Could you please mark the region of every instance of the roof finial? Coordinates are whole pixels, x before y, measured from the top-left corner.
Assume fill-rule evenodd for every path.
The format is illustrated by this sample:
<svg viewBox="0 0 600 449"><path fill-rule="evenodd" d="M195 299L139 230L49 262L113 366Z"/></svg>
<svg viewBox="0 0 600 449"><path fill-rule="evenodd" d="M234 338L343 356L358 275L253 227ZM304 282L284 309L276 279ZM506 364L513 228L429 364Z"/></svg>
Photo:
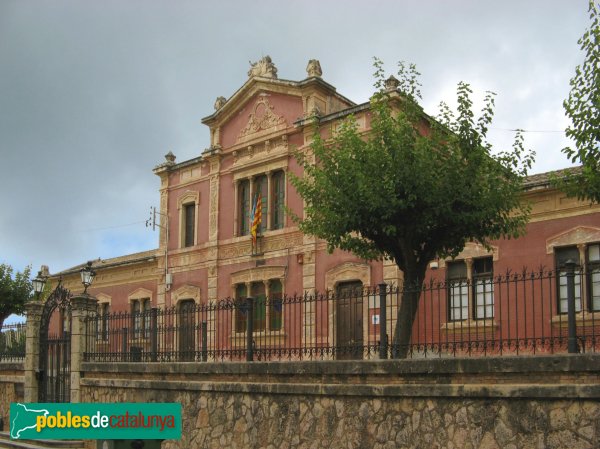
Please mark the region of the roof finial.
<svg viewBox="0 0 600 449"><path fill-rule="evenodd" d="M321 77L322 75L322 71L319 60L315 59L310 59L306 68L308 78L309 77Z"/></svg>

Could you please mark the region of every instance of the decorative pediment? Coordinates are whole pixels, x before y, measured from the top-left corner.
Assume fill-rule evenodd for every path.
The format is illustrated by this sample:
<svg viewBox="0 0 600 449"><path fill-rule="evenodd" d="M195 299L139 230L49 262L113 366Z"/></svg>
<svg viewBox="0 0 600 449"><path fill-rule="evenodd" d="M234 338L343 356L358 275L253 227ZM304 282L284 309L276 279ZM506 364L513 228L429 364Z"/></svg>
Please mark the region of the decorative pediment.
<svg viewBox="0 0 600 449"><path fill-rule="evenodd" d="M600 228L585 226L579 226L556 235L546 240L546 250L547 254L553 253L555 247L567 246L595 242L600 242Z"/></svg>
<svg viewBox="0 0 600 449"><path fill-rule="evenodd" d="M192 285L185 285L172 292L172 303L175 304L183 300L193 299L196 304L200 304L200 288Z"/></svg>
<svg viewBox="0 0 600 449"><path fill-rule="evenodd" d="M493 261L497 261L499 257L499 250L497 246L491 246L489 250L484 246L478 243L472 242L467 242L463 250L458 254L454 260L463 260L472 259L493 256ZM445 267L447 261L451 261L453 259L447 259L445 260L440 260L440 268Z"/></svg>
<svg viewBox="0 0 600 449"><path fill-rule="evenodd" d="M266 281L272 279L284 279L286 268L285 266L265 266L261 267L251 268L232 273L231 276L231 285L239 284L243 284L251 282L255 282Z"/></svg>
<svg viewBox="0 0 600 449"><path fill-rule="evenodd" d="M276 114L275 115L274 108L270 103L266 95L260 95L252 111L249 115L249 119L247 124L241 131L238 137L238 141L246 137L261 131L271 130L275 130L279 127L287 127L287 123L284 117Z"/></svg>
<svg viewBox="0 0 600 449"><path fill-rule="evenodd" d="M177 200L177 208L178 210L182 209L183 205L186 204L192 203L196 205L200 204L199 203L199 192L197 191L187 190L185 193L180 196Z"/></svg>
<svg viewBox="0 0 600 449"><path fill-rule="evenodd" d="M370 278L371 270L369 265L365 263L349 262L345 262L327 271L325 275L325 286L328 291L333 291L339 282L358 280L362 282L363 286L368 286L372 283Z"/></svg>
<svg viewBox="0 0 600 449"><path fill-rule="evenodd" d="M96 295L96 298L98 302L98 304L106 303L111 304L112 300L111 296L108 295L104 293L100 293Z"/></svg>
<svg viewBox="0 0 600 449"><path fill-rule="evenodd" d="M152 303L152 300L153 292L147 289L142 288L138 288L128 295L128 301L131 301L135 299L140 299L149 298Z"/></svg>

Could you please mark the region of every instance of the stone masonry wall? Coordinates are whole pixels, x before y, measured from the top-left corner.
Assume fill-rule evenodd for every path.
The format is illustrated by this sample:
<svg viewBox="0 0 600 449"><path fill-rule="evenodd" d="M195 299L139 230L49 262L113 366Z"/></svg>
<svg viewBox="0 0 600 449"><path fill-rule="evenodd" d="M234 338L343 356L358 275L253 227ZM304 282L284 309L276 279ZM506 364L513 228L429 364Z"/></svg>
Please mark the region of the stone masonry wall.
<svg viewBox="0 0 600 449"><path fill-rule="evenodd" d="M510 449L525 448L598 448L600 439L600 357L568 356L513 359L300 363L208 364L84 364L85 376L82 380L82 399L86 401L115 402L158 401L182 403L183 416L183 438L179 441L164 441L163 448L224 448L299 449L343 448L351 449L434 448Z"/></svg>
<svg viewBox="0 0 600 449"><path fill-rule="evenodd" d="M8 430L9 422L10 403L12 402L23 401L23 384L24 380L23 373L23 363L10 363L2 362L0 365L0 416L3 420L4 426L4 430Z"/></svg>

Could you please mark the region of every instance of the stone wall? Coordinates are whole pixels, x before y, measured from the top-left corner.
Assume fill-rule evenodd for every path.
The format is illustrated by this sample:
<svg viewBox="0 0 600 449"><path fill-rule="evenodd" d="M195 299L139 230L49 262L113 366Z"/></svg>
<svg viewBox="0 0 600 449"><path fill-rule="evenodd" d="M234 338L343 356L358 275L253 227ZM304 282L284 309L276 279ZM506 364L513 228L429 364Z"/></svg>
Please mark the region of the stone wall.
<svg viewBox="0 0 600 449"><path fill-rule="evenodd" d="M15 362L0 362L0 417L2 418L4 430L8 430L10 407L10 403L24 400L24 371L23 363Z"/></svg>
<svg viewBox="0 0 600 449"><path fill-rule="evenodd" d="M181 441L164 441L163 448L262 448L266 449L375 448L483 448L597 448L600 440L600 356L579 355L554 357L356 362L217 364L84 364L81 385L82 400L108 402L150 401L181 402L183 412L183 437Z"/></svg>

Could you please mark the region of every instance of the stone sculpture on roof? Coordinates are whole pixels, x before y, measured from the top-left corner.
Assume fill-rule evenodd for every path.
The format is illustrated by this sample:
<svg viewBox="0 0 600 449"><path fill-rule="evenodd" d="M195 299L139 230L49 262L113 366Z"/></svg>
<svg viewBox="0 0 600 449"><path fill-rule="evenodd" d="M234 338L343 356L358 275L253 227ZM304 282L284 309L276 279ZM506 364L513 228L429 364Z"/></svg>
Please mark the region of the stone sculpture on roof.
<svg viewBox="0 0 600 449"><path fill-rule="evenodd" d="M257 76L269 78L277 79L277 68L268 55L258 61L254 63L250 62L251 67L247 75L251 78Z"/></svg>
<svg viewBox="0 0 600 449"><path fill-rule="evenodd" d="M309 77L321 77L322 75L322 71L319 60L313 59L309 60L309 61L306 69L308 78Z"/></svg>
<svg viewBox="0 0 600 449"><path fill-rule="evenodd" d="M225 97L221 96L219 96L215 101L214 105L214 109L217 110L221 109L225 104L227 100L226 99Z"/></svg>

